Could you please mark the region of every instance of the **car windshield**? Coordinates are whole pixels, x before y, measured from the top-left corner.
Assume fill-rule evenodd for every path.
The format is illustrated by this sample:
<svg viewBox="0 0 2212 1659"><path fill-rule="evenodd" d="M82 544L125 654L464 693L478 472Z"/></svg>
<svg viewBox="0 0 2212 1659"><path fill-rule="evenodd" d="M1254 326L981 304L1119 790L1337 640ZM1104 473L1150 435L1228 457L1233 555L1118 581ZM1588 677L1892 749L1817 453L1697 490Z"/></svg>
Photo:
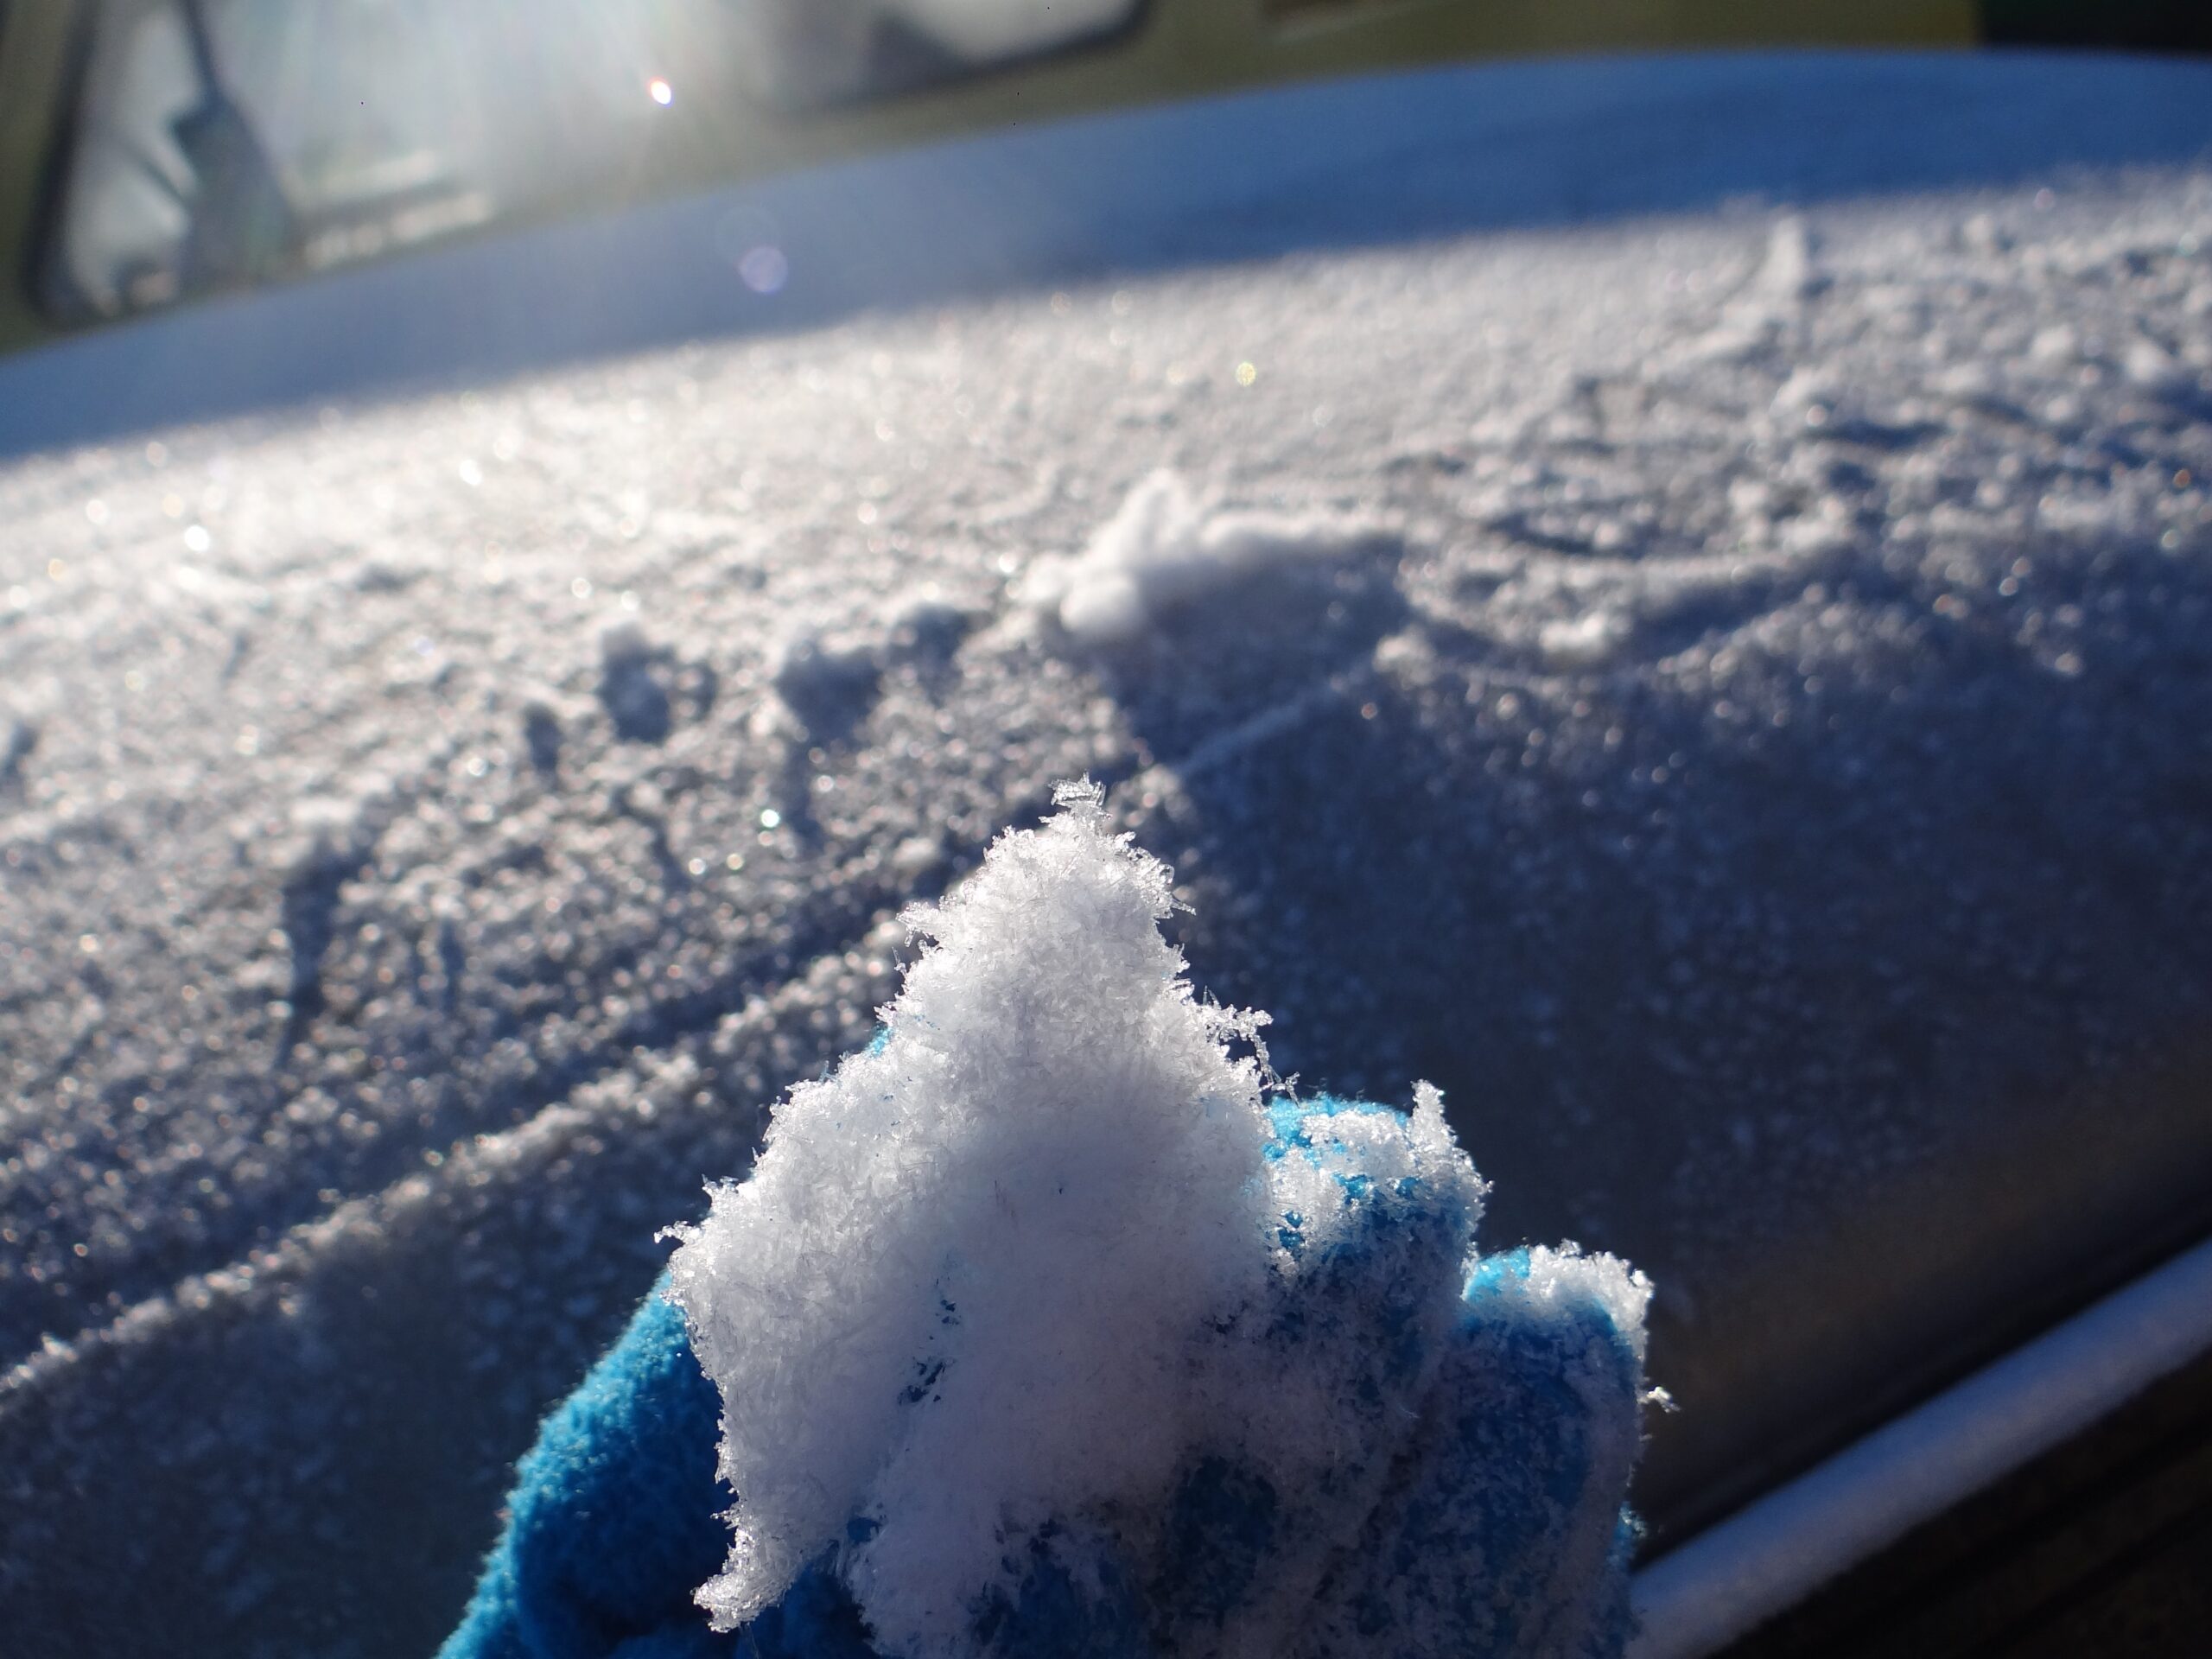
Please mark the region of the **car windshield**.
<svg viewBox="0 0 2212 1659"><path fill-rule="evenodd" d="M43 301L57 317L78 321L156 306L197 290L352 262L500 218L540 214L558 202L609 198L642 174L665 174L671 145L721 146L748 106L794 111L912 89L1095 38L1129 21L1141 0L555 0L523 8L505 0L105 0L96 10L54 229L40 278Z"/></svg>

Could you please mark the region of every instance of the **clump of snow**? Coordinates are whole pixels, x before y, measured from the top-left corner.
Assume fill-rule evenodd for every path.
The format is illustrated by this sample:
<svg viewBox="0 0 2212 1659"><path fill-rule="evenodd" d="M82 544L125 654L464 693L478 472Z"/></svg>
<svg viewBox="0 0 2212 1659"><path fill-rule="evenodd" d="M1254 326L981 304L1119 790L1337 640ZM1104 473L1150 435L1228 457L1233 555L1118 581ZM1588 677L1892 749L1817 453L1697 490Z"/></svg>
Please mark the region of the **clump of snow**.
<svg viewBox="0 0 2212 1659"><path fill-rule="evenodd" d="M656 648L651 636L638 618L624 616L610 620L599 629L599 642L603 668L611 672L649 662L654 656Z"/></svg>
<svg viewBox="0 0 2212 1659"><path fill-rule="evenodd" d="M699 1354L728 1402L721 1470L740 1497L732 1555L701 1599L725 1626L757 1613L858 1515L880 1517L864 1554L865 1605L881 1631L914 1640L957 1631L974 1599L1001 1575L1003 1516L1035 1523L1096 1502L1147 1497L1166 1485L1191 1428L1180 1397L1192 1332L1256 1300L1266 1287L1262 1205L1250 1177L1262 1132L1258 1062L1230 1058L1224 1042L1252 1022L1197 1002L1156 925L1171 904L1166 868L1115 842L1096 793L1076 793L1047 827L1000 841L982 875L910 925L933 941L884 1015L888 1039L784 1101L749 1179L716 1190L709 1219L683 1232L672 1273Z"/></svg>
<svg viewBox="0 0 2212 1659"><path fill-rule="evenodd" d="M28 719L14 718L0 723L0 730L4 730L4 740L0 740L0 789L5 789L18 780L24 763L35 749L39 737L39 728Z"/></svg>
<svg viewBox="0 0 2212 1659"><path fill-rule="evenodd" d="M1777 219L1770 232L1765 257L1756 279L1757 286L1773 300L1787 303L1799 302L1818 293L1827 281L1817 264L1814 240L1803 218L1788 213Z"/></svg>
<svg viewBox="0 0 2212 1659"><path fill-rule="evenodd" d="M877 648L872 641L838 640L810 632L800 632L785 640L777 654L772 680L781 702L807 734L821 738L843 735L863 718L875 696L883 669Z"/></svg>
<svg viewBox="0 0 2212 1659"><path fill-rule="evenodd" d="M2153 340L2139 337L2128 345L2122 357L2122 368L2128 383L2164 397L2194 391L2194 378L2166 348Z"/></svg>
<svg viewBox="0 0 2212 1659"><path fill-rule="evenodd" d="M558 772L565 723L559 697L550 691L538 691L524 696L521 709L521 735L533 766L541 773L550 775Z"/></svg>
<svg viewBox="0 0 2212 1659"><path fill-rule="evenodd" d="M898 607L889 620L889 642L893 651L934 658L947 657L976 625L976 618L969 610L950 601L925 585L923 591Z"/></svg>
<svg viewBox="0 0 2212 1659"><path fill-rule="evenodd" d="M289 817L297 836L286 861L293 868L305 872L338 861L348 855L357 839L360 815L356 803L332 797L313 797L296 804Z"/></svg>
<svg viewBox="0 0 2212 1659"><path fill-rule="evenodd" d="M369 773L356 779L349 791L309 796L294 803L289 813L290 835L279 843L277 856L288 885L338 879L359 866L374 842L382 819L387 815L391 785L382 776Z"/></svg>
<svg viewBox="0 0 2212 1659"><path fill-rule="evenodd" d="M1632 630L1629 620L1616 611L1592 610L1573 617L1543 623L1539 634L1540 648L1549 664L1564 669L1585 669L1600 665L1613 659Z"/></svg>
<svg viewBox="0 0 2212 1659"><path fill-rule="evenodd" d="M1053 618L1067 633L1085 643L1108 646L1131 641L1161 617L1269 567L1339 556L1385 534L1376 522L1325 512L1282 513L1206 508L1173 470L1160 469L1141 480L1077 558L1041 561L1025 583L1024 595L1034 611Z"/></svg>
<svg viewBox="0 0 2212 1659"><path fill-rule="evenodd" d="M849 1586L882 1649L907 1656L976 1652L982 1611L1014 1605L1026 1573L1049 1554L1095 1596L1122 1562L1135 1583L1166 1583L1186 1546L1171 1517L1218 1470L1262 1492L1272 1545L1224 1609L1210 1589L1190 1609L1167 1592L1148 1616L1173 1652L1294 1651L1300 1618L1381 1501L1455 1326L1484 1187L1425 1084L1412 1115L1338 1103L1267 1102L1263 1017L1200 1002L1158 926L1172 908L1170 871L1109 830L1100 790L1063 787L1057 816L995 843L976 876L906 920L928 945L883 1015L882 1040L785 1097L747 1179L714 1189L707 1220L678 1229L671 1287L726 1405L720 1471L737 1496L728 1561L698 1596L721 1629L748 1622L825 1558ZM1581 1285L1639 1331L1643 1306L1616 1263L1548 1255L1530 1303ZM1185 1649L1178 1620L1205 1627Z"/></svg>
<svg viewBox="0 0 2212 1659"><path fill-rule="evenodd" d="M674 719L671 701L660 667L671 654L655 642L639 620L623 616L603 625L599 636L602 672L598 693L619 736L627 741L657 742L667 736Z"/></svg>
<svg viewBox="0 0 2212 1659"><path fill-rule="evenodd" d="M1828 278L1820 264L1813 236L1802 217L1784 214L1771 227L1762 262L1726 304L1714 327L1680 349L1680 360L1690 364L1741 361L1770 350L1794 317L1828 285Z"/></svg>

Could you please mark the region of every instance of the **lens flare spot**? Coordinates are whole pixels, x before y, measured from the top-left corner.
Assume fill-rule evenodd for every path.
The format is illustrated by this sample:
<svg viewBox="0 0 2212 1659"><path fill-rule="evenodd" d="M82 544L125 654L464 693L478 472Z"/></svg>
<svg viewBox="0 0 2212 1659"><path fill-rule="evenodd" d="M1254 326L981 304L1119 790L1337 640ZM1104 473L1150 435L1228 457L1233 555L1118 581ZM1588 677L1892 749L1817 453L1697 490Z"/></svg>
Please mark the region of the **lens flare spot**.
<svg viewBox="0 0 2212 1659"><path fill-rule="evenodd" d="M789 264L785 255L777 246L760 245L749 249L737 261L737 269L741 280L754 292L764 295L774 294L784 287L789 277Z"/></svg>

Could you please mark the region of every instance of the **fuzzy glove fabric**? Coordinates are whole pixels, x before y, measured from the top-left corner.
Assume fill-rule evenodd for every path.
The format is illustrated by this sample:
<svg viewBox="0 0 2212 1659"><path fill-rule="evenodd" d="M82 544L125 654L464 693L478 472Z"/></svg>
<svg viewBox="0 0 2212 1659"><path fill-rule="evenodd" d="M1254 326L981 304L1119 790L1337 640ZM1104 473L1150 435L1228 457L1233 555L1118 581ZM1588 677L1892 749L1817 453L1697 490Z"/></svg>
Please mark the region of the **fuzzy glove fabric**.
<svg viewBox="0 0 2212 1659"><path fill-rule="evenodd" d="M1169 872L1109 830L1099 791L1076 785L1042 828L1001 837L972 879L908 924L925 941L874 1045L785 1097L747 1179L715 1188L706 1219L682 1228L668 1280L522 1462L507 1529L446 1659L627 1659L714 1654L796 1659L1604 1659L1626 1637L1624 1489L1637 1448L1646 1282L1611 1257L1542 1249L1484 1259L1472 1249L1486 1190L1425 1084L1410 1115L1356 1102L1287 1099L1268 1065L1259 1017L1199 1001L1159 926L1173 905Z"/></svg>
<svg viewBox="0 0 2212 1659"><path fill-rule="evenodd" d="M1440 1361L1353 1547L1332 1562L1297 1618L1313 1652L1363 1659L1615 1655L1629 1633L1625 1573L1633 1528L1622 1503L1639 1441L1640 1300L1592 1258L1526 1249L1481 1259L1468 1280ZM550 1416L518 1471L506 1526L446 1659L880 1659L832 1548L742 1630L715 1633L694 1594L722 1563L733 1495L715 1475L720 1397L690 1350L683 1318L663 1281L577 1391ZM977 1654L1157 1659L1211 1649L1300 1541L1285 1535L1287 1517L1323 1507L1312 1495L1286 1494L1229 1458L1194 1453L1147 1551L1049 1526L1029 1540L1019 1590L975 1609L972 1646ZM1368 1220L1325 1274L1308 1274L1277 1315L1283 1363L1363 1300L1382 1313L1371 1338L1388 1373L1420 1370L1387 1270L1408 1259L1404 1237L1424 1225L1414 1191L1367 1192ZM1301 1159L1337 1115L1379 1109L1324 1101L1275 1113L1283 1133L1268 1151ZM863 1542L871 1523L855 1516L846 1541Z"/></svg>

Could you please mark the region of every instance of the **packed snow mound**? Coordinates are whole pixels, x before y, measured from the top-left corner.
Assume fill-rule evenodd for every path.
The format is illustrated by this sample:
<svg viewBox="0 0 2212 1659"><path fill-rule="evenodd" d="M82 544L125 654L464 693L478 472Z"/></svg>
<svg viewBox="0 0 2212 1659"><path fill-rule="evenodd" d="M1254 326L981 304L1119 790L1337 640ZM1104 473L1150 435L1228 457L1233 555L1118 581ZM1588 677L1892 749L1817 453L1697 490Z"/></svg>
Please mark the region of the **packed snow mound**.
<svg viewBox="0 0 2212 1659"><path fill-rule="evenodd" d="M1386 526L1367 519L1317 511L1296 513L1206 507L1177 473L1160 468L1141 479L1077 558L1042 561L1028 579L1026 595L1033 609L1053 619L1065 633L1088 645L1113 645L1133 640L1160 618L1273 567L1335 557L1388 536Z"/></svg>
<svg viewBox="0 0 2212 1659"><path fill-rule="evenodd" d="M1337 1102L1270 1101L1261 1017L1199 1002L1159 925L1173 906L1169 869L1109 831L1100 790L1065 785L1043 827L1001 837L972 880L906 920L929 944L884 1014L881 1039L781 1103L748 1179L714 1189L708 1218L677 1230L671 1288L725 1407L719 1472L737 1496L727 1566L698 1595L719 1629L749 1623L816 1567L844 1583L883 1651L911 1657L992 1652L1046 1598L1083 1629L1146 1628L1162 1653L1299 1653L1331 1573L1389 1507L1390 1484L1460 1325L1484 1186L1425 1084L1412 1115ZM1528 1274L1520 1312L1599 1319L1619 1359L1606 1384L1630 1427L1589 1488L1588 1534L1612 1539L1632 1446L1644 1283L1616 1262L1566 1254ZM1194 1523L1227 1505L1230 1534L1263 1537L1232 1586L1179 1584Z"/></svg>

